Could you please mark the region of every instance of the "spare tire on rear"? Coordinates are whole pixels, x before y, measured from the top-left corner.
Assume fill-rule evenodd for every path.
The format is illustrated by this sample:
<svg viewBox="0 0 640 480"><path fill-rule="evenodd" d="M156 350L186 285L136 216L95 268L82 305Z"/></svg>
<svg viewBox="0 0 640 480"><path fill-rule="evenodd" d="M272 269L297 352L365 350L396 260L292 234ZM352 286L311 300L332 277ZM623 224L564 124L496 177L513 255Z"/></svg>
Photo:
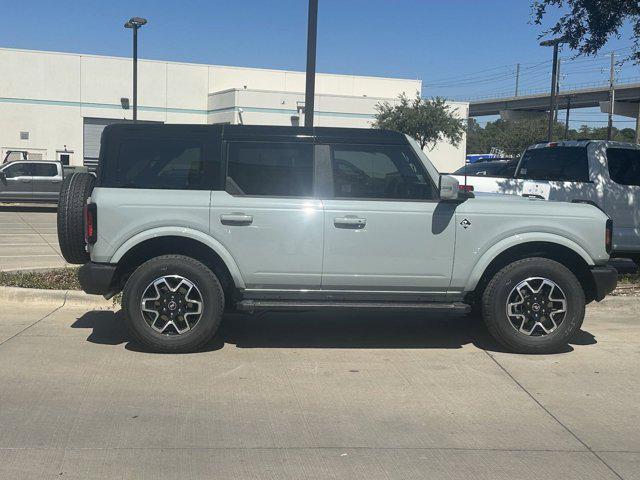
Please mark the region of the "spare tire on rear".
<svg viewBox="0 0 640 480"><path fill-rule="evenodd" d="M90 173L76 172L64 178L61 188L57 216L58 239L62 255L67 262L74 264L83 264L88 262L90 258L85 246L84 206L92 191L95 184L95 176Z"/></svg>

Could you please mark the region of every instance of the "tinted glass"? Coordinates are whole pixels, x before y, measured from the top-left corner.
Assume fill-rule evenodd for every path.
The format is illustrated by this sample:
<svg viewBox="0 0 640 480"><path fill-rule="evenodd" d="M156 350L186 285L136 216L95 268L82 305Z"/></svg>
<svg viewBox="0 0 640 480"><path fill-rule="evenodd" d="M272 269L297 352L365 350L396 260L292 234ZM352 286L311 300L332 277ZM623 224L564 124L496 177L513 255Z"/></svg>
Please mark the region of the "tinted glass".
<svg viewBox="0 0 640 480"><path fill-rule="evenodd" d="M334 145L333 150L333 167L334 197L339 198L400 199L430 199L435 198L434 188L423 167L416 158L409 147L399 146L353 145Z"/></svg>
<svg viewBox="0 0 640 480"><path fill-rule="evenodd" d="M226 186L227 192L236 195L263 195L268 196L301 197L313 195L313 146L309 144L279 143L264 142L233 142L229 144Z"/></svg>
<svg viewBox="0 0 640 480"><path fill-rule="evenodd" d="M607 148L607 152L608 166L611 179L618 184L627 185L633 185L640 186L640 150L633 149L611 148Z"/></svg>
<svg viewBox="0 0 640 480"><path fill-rule="evenodd" d="M503 178L513 177L518 161L516 160L512 160L510 161L493 161L477 163L463 167L454 172L454 175L461 175L476 176L487 176Z"/></svg>
<svg viewBox="0 0 640 480"><path fill-rule="evenodd" d="M190 138L181 139L163 138L124 138L114 146L117 150L114 161L109 163L105 169L103 181L103 186L125 188L171 189L191 190L206 190L217 184L220 168L220 162L206 157L204 142L198 139Z"/></svg>
<svg viewBox="0 0 640 480"><path fill-rule="evenodd" d="M586 147L551 147L547 148L537 148L526 150L523 156L519 174L519 178L555 181L565 181L588 182L589 178L587 150Z"/></svg>
<svg viewBox="0 0 640 480"><path fill-rule="evenodd" d="M11 165L7 167L2 171L5 172L7 178L10 178L24 176L31 176L31 164L23 163L16 163L18 164Z"/></svg>
<svg viewBox="0 0 640 480"><path fill-rule="evenodd" d="M57 174L57 169L56 165L52 164L39 164L37 163L32 165L32 176L49 177L55 177Z"/></svg>

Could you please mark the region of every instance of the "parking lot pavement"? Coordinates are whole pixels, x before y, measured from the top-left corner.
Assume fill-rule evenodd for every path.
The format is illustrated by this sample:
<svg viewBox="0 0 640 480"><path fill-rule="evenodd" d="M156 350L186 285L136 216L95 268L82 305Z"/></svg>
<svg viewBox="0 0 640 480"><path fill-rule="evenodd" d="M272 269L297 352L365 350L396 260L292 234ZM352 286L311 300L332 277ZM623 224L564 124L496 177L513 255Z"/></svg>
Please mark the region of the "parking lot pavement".
<svg viewBox="0 0 640 480"><path fill-rule="evenodd" d="M564 353L542 357L503 353L488 336L476 318L368 313L273 313L252 316L232 315L225 318L220 336L203 352L186 355L147 354L128 341L119 312L78 310L66 307L43 309L8 304L0 313L0 478L107 478L209 478L416 479L433 478L640 479L640 374L640 324L637 317L639 299L617 297L589 307L584 329Z"/></svg>
<svg viewBox="0 0 640 480"><path fill-rule="evenodd" d="M61 255L58 243L56 223L56 206L26 206L0 205L0 271L44 268L65 266L66 262Z"/></svg>

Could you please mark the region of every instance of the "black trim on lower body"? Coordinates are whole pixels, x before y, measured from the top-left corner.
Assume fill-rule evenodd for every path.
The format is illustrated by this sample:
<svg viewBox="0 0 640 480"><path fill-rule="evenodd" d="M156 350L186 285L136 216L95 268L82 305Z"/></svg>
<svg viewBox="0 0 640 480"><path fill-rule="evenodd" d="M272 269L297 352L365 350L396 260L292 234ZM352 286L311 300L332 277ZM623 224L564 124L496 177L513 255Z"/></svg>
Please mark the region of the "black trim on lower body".
<svg viewBox="0 0 640 480"><path fill-rule="evenodd" d="M618 273L616 269L610 266L597 266L591 268L591 272L595 288L595 300L600 301L605 298L605 296L611 292L616 288L617 284Z"/></svg>
<svg viewBox="0 0 640 480"><path fill-rule="evenodd" d="M104 264L91 262L85 264L79 269L78 278L83 291L89 294L103 295L108 298L117 292L112 291L113 287L112 285L116 269L116 265L110 264Z"/></svg>

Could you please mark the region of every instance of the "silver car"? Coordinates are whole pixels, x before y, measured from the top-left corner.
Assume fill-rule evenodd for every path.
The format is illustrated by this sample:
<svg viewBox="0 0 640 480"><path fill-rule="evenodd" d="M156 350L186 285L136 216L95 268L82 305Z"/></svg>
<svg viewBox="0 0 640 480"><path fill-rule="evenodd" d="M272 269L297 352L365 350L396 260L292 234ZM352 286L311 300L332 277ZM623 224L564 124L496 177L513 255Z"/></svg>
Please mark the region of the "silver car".
<svg viewBox="0 0 640 480"><path fill-rule="evenodd" d="M6 163L0 166L0 202L12 202L25 203L29 202L57 203L63 178L63 170L61 162L45 161L22 160Z"/></svg>

